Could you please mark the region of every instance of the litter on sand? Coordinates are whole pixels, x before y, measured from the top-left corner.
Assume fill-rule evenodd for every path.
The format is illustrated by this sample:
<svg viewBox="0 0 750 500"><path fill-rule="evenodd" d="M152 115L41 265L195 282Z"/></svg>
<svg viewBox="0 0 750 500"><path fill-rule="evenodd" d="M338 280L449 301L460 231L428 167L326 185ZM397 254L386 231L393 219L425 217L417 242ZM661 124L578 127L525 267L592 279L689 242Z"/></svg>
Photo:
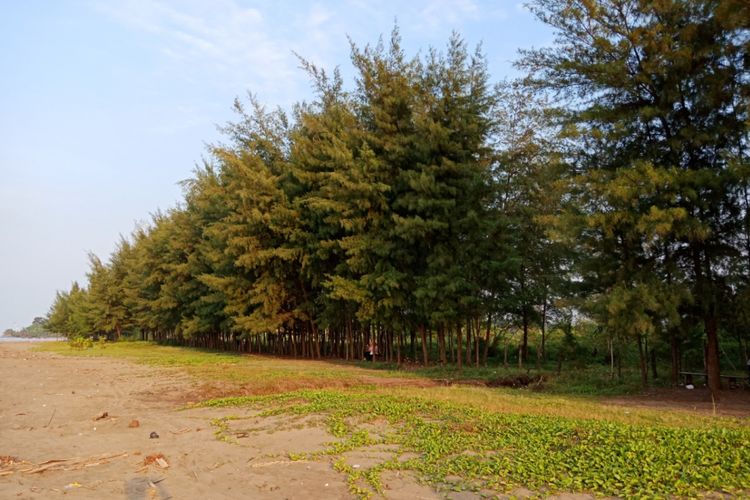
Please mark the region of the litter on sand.
<svg viewBox="0 0 750 500"><path fill-rule="evenodd" d="M143 466L137 472L142 472L146 470L151 465L156 465L164 470L170 466L165 456L161 453L157 453L150 455L146 456L143 461Z"/></svg>

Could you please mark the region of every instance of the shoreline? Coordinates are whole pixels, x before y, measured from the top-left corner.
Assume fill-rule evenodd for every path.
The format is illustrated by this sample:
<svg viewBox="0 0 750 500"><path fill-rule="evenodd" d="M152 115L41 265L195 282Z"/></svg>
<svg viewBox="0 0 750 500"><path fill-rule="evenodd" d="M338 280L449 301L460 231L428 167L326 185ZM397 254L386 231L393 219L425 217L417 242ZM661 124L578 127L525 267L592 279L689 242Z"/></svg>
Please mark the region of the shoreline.
<svg viewBox="0 0 750 500"><path fill-rule="evenodd" d="M6 343L21 342L44 342L61 341L65 341L68 339L64 337L20 337L0 336L0 342Z"/></svg>

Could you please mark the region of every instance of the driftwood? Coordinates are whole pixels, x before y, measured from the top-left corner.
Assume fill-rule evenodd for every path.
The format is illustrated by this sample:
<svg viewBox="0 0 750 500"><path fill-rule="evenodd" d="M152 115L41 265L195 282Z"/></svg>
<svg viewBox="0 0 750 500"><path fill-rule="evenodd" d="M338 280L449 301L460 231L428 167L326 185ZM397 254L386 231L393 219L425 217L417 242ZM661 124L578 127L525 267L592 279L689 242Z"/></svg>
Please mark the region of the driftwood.
<svg viewBox="0 0 750 500"><path fill-rule="evenodd" d="M116 459L123 458L128 456L128 452L123 452L118 454L105 454L95 457L83 458L55 459L46 461L35 465L34 467L18 471L29 474L35 474L53 470L61 470L65 471L76 470L106 464Z"/></svg>

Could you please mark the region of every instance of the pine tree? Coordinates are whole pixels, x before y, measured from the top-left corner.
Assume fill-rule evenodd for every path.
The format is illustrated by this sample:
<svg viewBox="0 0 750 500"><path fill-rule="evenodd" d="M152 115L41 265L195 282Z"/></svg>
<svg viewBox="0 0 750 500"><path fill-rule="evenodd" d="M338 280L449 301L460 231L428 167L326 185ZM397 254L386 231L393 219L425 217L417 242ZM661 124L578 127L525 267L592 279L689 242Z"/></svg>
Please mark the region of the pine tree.
<svg viewBox="0 0 750 500"><path fill-rule="evenodd" d="M604 258L600 274L616 272L613 267L627 268L628 263L658 263L667 254L678 257L704 325L707 343L707 369L710 389L715 393L720 389L718 339L719 318L716 300L736 231L737 183L728 166L728 161L748 140L748 6L742 1L680 0L653 3L634 0L537 0L531 6L539 18L557 29L557 44L552 48L526 52L520 65L530 71L530 80L536 87L566 98L567 133L577 136L580 147L575 159L581 173L577 186L592 195L580 208L585 219L593 223L592 233L599 233L599 255L616 248L618 259ZM606 220L622 223L613 227L601 224ZM610 207L608 201L623 201L619 207ZM620 213L626 220L612 221Z"/></svg>

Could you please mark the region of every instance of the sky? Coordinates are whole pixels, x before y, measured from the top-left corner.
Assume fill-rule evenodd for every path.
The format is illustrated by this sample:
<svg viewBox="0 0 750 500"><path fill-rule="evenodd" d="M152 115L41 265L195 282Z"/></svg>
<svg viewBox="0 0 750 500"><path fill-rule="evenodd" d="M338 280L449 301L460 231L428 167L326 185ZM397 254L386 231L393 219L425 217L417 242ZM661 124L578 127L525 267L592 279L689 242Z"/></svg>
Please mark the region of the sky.
<svg viewBox="0 0 750 500"><path fill-rule="evenodd" d="M234 119L231 103L251 92L266 106L289 109L294 103L311 98L310 82L295 54L329 71L338 66L348 83L352 82L349 39L359 46L376 43L381 34L387 39L397 21L407 55L444 46L453 30L461 34L471 48L481 43L494 81L518 76L512 65L519 49L550 45L554 35L516 0L380 0L347 0L319 2L260 0L0 0L0 331L29 325L35 316L46 316L57 290L68 290L74 280L85 285L90 251L106 261L122 235L127 237L138 223L147 223L152 213L176 206L182 197L179 181L190 178L193 170L206 156L206 145L222 141L218 127Z"/></svg>

